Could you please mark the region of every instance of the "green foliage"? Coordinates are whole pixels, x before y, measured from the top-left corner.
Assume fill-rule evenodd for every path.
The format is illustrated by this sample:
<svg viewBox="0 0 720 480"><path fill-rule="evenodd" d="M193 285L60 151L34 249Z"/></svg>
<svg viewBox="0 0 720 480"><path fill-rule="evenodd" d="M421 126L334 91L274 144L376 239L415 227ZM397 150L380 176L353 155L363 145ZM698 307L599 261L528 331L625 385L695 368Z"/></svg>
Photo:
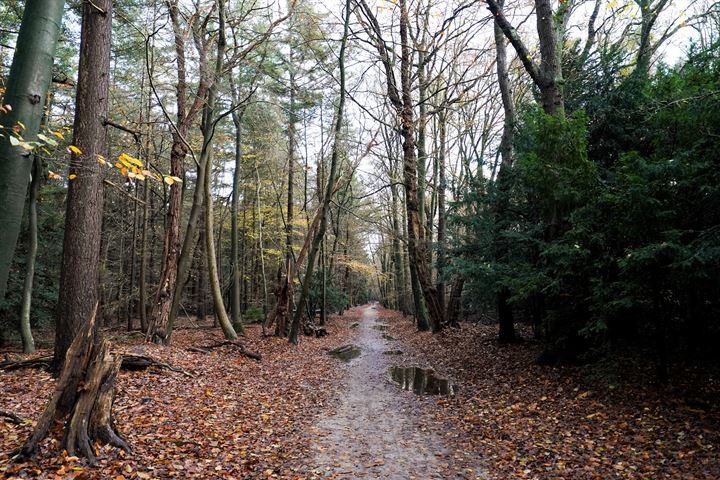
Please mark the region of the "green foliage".
<svg viewBox="0 0 720 480"><path fill-rule="evenodd" d="M31 315L31 324L33 328L40 327L48 328L54 325L54 313L59 291L59 279L64 229L64 219L63 200L66 192L65 188L50 186L41 187L38 203L38 251L36 260ZM10 273L7 293L4 300L0 300L0 330L9 331L18 331L28 245L27 218L18 243Z"/></svg>
<svg viewBox="0 0 720 480"><path fill-rule="evenodd" d="M577 112L569 117L549 115L538 108L526 112L521 133L517 138L518 164L523 181L542 206L544 214L551 215L554 209L568 209L582 202L592 191L596 176L595 166L588 161L587 154L586 125L589 119L581 112Z"/></svg>
<svg viewBox="0 0 720 480"><path fill-rule="evenodd" d="M502 286L511 290L515 310L542 314L543 322L535 325L548 343L574 359L620 342L653 347L660 353L668 341L675 349L708 347L720 333L720 179L720 50L716 47L692 54L683 65L672 68L660 66L653 78L619 77L614 63L606 66L605 75L571 75L569 104L584 108L585 112L555 118L532 109L524 114L517 137L515 166L496 181L480 185L467 199L466 211L474 214L454 219L469 232L454 264L467 274L470 291L489 303Z"/></svg>
<svg viewBox="0 0 720 480"><path fill-rule="evenodd" d="M248 307L246 311L243 314L243 318L246 323L258 323L264 320L264 314L262 309L257 306L253 305Z"/></svg>
<svg viewBox="0 0 720 480"><path fill-rule="evenodd" d="M343 310L347 307L348 300L347 296L338 287L328 280L326 284L326 304L328 312L338 312ZM322 298L322 271L317 271L313 273L314 278L310 289L308 303L311 311L321 308Z"/></svg>

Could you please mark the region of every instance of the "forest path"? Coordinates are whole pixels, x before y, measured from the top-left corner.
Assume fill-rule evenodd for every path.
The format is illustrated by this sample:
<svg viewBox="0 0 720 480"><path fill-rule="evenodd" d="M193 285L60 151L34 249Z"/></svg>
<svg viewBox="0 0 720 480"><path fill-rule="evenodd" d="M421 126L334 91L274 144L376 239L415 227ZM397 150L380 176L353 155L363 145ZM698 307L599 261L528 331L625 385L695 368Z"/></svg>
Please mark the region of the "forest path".
<svg viewBox="0 0 720 480"><path fill-rule="evenodd" d="M346 479L362 478L383 479L415 479L468 478L467 476L457 477L450 473L449 463L453 452L440 436L422 425L421 401L411 393L402 390L388 380L388 369L403 357L383 353L400 347L398 340L384 338L375 308L371 305L365 308L352 342L361 349L361 355L349 362L339 391L336 412L320 419L314 428L320 439L315 445L317 473L323 478ZM481 478L471 474L470 478Z"/></svg>

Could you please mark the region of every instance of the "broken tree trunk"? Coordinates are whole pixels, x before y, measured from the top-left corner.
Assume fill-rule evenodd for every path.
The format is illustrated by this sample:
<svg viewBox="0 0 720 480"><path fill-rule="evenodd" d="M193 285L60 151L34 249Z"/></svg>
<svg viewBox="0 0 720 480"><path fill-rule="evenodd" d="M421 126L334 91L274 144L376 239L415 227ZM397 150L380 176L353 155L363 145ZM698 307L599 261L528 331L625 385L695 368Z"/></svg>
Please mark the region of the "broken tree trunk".
<svg viewBox="0 0 720 480"><path fill-rule="evenodd" d="M109 351L109 344L96 329L97 304L91 317L79 332L68 349L64 365L53 394L30 437L20 450L17 459L24 459L33 455L37 450L40 441L45 438L54 422L58 420L65 420L65 432L62 447L71 455L81 455L86 457L91 464L97 464L93 444L97 442L108 444L130 452L130 447L116 430L112 415L112 407L115 390L114 384L122 362L122 356L112 355Z"/></svg>

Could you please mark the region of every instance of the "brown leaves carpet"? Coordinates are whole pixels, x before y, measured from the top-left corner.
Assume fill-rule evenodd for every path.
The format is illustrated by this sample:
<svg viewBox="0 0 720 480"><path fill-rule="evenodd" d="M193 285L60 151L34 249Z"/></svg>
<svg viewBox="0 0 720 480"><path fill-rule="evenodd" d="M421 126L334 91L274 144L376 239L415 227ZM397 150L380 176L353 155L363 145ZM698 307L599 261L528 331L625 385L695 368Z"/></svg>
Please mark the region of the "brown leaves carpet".
<svg viewBox="0 0 720 480"><path fill-rule="evenodd" d="M114 411L119 429L128 439L134 451L129 456L111 448L99 447L100 467L89 468L82 459L69 458L59 451L61 424L32 462L12 464L9 453L25 441L51 392L55 380L45 371L27 369L0 373L0 408L30 420L20 426L0 417L0 475L9 478L83 478L90 479L205 478L230 479L281 478L293 479L316 478L324 466L315 464L318 424L338 406L338 387L347 371L325 352L353 340L362 309L354 309L331 321L328 338L303 338L298 347L289 347L284 339L262 338L259 327L250 327L243 341L249 350L263 354L261 363L239 355L232 347L219 348L208 354L187 352L187 346L207 345L221 334L216 330L177 330L169 348L145 344L138 338L120 338L115 340L116 349L147 354L192 373L193 379L167 369L120 373ZM379 309L380 320L391 325L388 333L397 339L390 348L403 351L389 361L404 365L430 366L459 386L455 397L420 397L398 390L405 400L415 402L419 422L463 458L482 465L491 479L585 480L644 479L720 480L720 419L717 381L670 391L648 385L595 379L588 367L540 368L533 363L540 347L531 343L500 348L495 341L495 327L468 325L436 335L416 332L409 317L405 318L395 312ZM453 470L460 473L464 466L460 460Z"/></svg>

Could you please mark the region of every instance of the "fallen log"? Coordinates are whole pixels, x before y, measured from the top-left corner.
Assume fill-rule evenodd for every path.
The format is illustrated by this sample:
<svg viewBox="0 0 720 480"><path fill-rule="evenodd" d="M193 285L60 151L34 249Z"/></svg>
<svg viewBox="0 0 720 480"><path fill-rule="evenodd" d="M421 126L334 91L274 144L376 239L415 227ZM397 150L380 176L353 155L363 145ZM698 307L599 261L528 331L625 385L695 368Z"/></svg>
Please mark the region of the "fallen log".
<svg viewBox="0 0 720 480"><path fill-rule="evenodd" d="M19 360L17 361L7 360L0 362L0 370L4 370L8 371L27 368L41 368L48 369L51 367L53 360L53 356L51 355L25 360Z"/></svg>
<svg viewBox="0 0 720 480"><path fill-rule="evenodd" d="M202 346L198 347L192 347L196 352L206 353L213 349L218 348L225 346L230 346L234 347L237 351L243 355L258 361L261 361L262 357L259 353L251 352L245 349L244 345L238 341L229 340L225 340L211 345Z"/></svg>
<svg viewBox="0 0 720 480"><path fill-rule="evenodd" d="M182 369L163 362L145 355L130 354L124 353L119 355L122 357L121 369L129 371L139 371L144 370L150 367L156 367L182 373L192 379L193 375ZM45 356L32 359L15 361L6 361L0 362L0 370L4 370L8 371L27 368L39 368L50 369L53 360L53 356Z"/></svg>

